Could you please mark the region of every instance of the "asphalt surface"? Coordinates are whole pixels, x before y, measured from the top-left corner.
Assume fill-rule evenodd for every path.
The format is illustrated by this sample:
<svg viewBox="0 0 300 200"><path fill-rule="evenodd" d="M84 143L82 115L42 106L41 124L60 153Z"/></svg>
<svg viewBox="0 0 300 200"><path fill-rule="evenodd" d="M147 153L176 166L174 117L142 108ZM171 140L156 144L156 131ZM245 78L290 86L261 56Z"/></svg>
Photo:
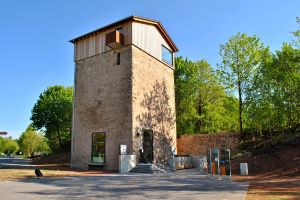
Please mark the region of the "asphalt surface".
<svg viewBox="0 0 300 200"><path fill-rule="evenodd" d="M148 174L130 174L124 175L116 174L96 176L65 177L61 178L49 178L45 177L40 179L33 178L16 181L6 181L0 182L0 200L38 200L43 199L47 200L54 199L62 200L67 199L104 199L113 200L117 199L128 200L164 199L201 200L240 200L245 199L248 187L248 183L215 180L200 174L194 169L189 170L181 170L171 174L152 175ZM0 174L1 168L5 169L14 168L32 168L31 159L9 158L0 158Z"/></svg>
<svg viewBox="0 0 300 200"><path fill-rule="evenodd" d="M0 169L22 169L31 168L35 166L31 164L32 160L31 159L17 158L7 158L4 157L0 158Z"/></svg>
<svg viewBox="0 0 300 200"><path fill-rule="evenodd" d="M164 199L201 200L238 200L245 199L248 187L248 183L239 183L235 182L214 180L202 175L189 174L157 175L126 175L112 174L112 175L77 177L49 178L35 179L35 178L18 181L8 181L0 182L0 200L23 200L74 199L104 199L113 200L117 199L128 200Z"/></svg>

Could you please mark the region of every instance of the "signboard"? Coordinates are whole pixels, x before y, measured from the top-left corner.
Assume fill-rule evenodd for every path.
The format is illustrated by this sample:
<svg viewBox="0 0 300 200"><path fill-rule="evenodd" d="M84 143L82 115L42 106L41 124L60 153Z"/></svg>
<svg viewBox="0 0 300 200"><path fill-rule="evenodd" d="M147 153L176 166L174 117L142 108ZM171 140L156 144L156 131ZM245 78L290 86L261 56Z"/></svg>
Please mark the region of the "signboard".
<svg viewBox="0 0 300 200"><path fill-rule="evenodd" d="M127 154L127 145L120 145L120 154L123 155Z"/></svg>
<svg viewBox="0 0 300 200"><path fill-rule="evenodd" d="M246 163L240 163L240 171L241 175L248 175L248 164Z"/></svg>

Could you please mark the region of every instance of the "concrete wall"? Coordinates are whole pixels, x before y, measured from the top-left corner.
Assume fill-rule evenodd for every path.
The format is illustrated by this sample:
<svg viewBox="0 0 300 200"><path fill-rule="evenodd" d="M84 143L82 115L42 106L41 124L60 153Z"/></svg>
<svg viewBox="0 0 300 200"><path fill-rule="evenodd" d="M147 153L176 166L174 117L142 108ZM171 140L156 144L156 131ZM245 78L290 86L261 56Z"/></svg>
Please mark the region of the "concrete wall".
<svg viewBox="0 0 300 200"><path fill-rule="evenodd" d="M194 167L193 164L193 162L192 157L188 156L178 156L174 157L174 163L175 169L185 169Z"/></svg>
<svg viewBox="0 0 300 200"><path fill-rule="evenodd" d="M239 134L223 133L225 134L217 134L213 135L207 134L189 135L185 135L181 136L177 139L177 154L180 155L206 155L206 152L208 148L217 147L224 147L229 148L233 153L236 149L236 147L239 141Z"/></svg>
<svg viewBox="0 0 300 200"><path fill-rule="evenodd" d="M206 174L207 172L207 159L206 155L193 155L191 156L192 160L192 163L193 167L197 168L201 174Z"/></svg>
<svg viewBox="0 0 300 200"><path fill-rule="evenodd" d="M118 170L119 164L119 144L126 144L128 149L128 154L132 154L132 128L131 77L132 53L131 46L126 46L114 51L110 51L87 58L76 62L75 81L74 112L72 136L72 155L71 157L72 167L86 169L88 168L88 163L91 162L92 138L92 133L101 132L106 132L106 163L105 168L109 170ZM121 58L121 64L117 66L117 52L120 52Z"/></svg>
<svg viewBox="0 0 300 200"><path fill-rule="evenodd" d="M119 173L127 173L133 168L136 166L136 156L134 155L119 155Z"/></svg>
<svg viewBox="0 0 300 200"><path fill-rule="evenodd" d="M152 129L154 132L154 162L163 164L167 162L171 154L171 149L173 149L176 154L176 134L175 111L174 72L172 68L155 58L139 48L133 45L132 50L133 61L132 64L132 112L133 128L134 152L138 157L138 151L142 146L142 135L143 129Z"/></svg>

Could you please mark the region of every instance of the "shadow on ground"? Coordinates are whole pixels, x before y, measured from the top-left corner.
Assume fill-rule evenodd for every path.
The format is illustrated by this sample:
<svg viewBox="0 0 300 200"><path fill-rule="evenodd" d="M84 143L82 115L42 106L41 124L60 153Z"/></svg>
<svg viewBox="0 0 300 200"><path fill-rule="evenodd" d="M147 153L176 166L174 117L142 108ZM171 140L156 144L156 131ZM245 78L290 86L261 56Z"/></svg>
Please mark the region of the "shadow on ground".
<svg viewBox="0 0 300 200"><path fill-rule="evenodd" d="M32 197L42 196L43 199L66 199L83 198L87 199L91 198L120 199L181 199L202 199L216 199L220 198L235 199L245 199L247 188L247 183L242 183L219 181L207 179L203 176L186 176L178 175L172 176L166 175L162 176L144 175L133 176L107 175L101 176L77 177L52 178L36 179L25 179L18 182L10 182L15 184L15 186L22 185L24 189L13 189L14 194L21 197L25 200L27 196ZM3 190L3 185L0 186Z"/></svg>

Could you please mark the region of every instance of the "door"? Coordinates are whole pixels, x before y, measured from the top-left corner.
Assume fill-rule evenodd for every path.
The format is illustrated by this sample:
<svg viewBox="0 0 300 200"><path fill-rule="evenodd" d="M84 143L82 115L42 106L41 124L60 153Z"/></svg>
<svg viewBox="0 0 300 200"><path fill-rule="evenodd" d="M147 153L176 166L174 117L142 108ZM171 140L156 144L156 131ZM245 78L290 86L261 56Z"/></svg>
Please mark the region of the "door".
<svg viewBox="0 0 300 200"><path fill-rule="evenodd" d="M151 130L144 130L143 141L143 155L144 153L143 158L144 158L143 161L145 163L152 163L153 161L153 131Z"/></svg>

